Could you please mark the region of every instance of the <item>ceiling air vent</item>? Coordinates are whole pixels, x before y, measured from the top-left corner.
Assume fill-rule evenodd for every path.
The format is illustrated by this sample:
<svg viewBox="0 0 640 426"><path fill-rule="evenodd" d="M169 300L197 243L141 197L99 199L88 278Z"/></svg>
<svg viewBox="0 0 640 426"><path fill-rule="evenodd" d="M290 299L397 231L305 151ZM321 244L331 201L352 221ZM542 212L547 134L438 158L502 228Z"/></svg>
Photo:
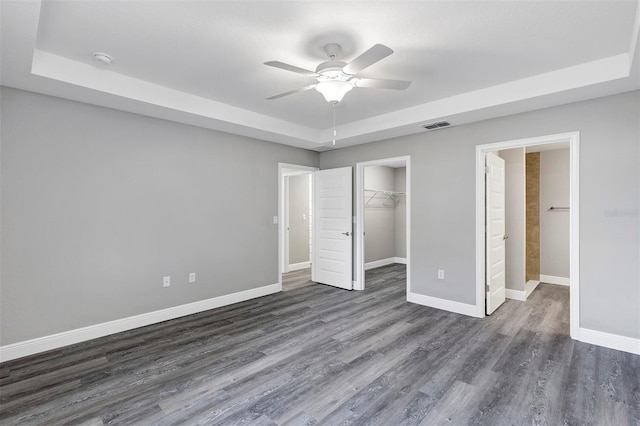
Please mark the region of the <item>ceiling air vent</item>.
<svg viewBox="0 0 640 426"><path fill-rule="evenodd" d="M424 128L428 130L433 130L441 128L450 126L451 125L449 122L445 121L441 121L439 122L431 123L423 125Z"/></svg>

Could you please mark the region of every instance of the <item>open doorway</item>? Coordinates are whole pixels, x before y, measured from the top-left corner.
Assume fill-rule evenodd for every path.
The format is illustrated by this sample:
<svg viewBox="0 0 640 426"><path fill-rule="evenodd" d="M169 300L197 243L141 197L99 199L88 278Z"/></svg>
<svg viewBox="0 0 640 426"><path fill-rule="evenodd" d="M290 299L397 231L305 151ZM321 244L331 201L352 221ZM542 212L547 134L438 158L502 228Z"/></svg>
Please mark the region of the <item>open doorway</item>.
<svg viewBox="0 0 640 426"><path fill-rule="evenodd" d="M310 278L310 270L312 255L312 242L313 236L312 223L313 207L312 203L313 179L313 173L318 168L283 163L279 163L279 212L278 216L279 234L279 282L282 286L282 274L297 271L307 271Z"/></svg>
<svg viewBox="0 0 640 426"><path fill-rule="evenodd" d="M579 183L578 164L579 134L576 132L535 138L503 142L478 146L476 152L477 167L476 230L476 281L477 287L476 302L477 316L481 317L495 310L505 297L518 300L525 300L540 282L569 286L570 333L573 338L577 336L579 312L579 276L578 261L579 257L578 194ZM500 178L493 173L502 173L502 195L507 197L502 214L500 208ZM501 213L504 226L500 231ZM500 250L506 250L506 256L500 254ZM492 182L497 183L498 189L492 187Z"/></svg>
<svg viewBox="0 0 640 426"><path fill-rule="evenodd" d="M506 202L506 234L509 238L506 242L506 298L525 301L540 282L568 286L570 282L569 245L570 210L569 203L569 175L570 157L568 141L555 144L550 144L500 150L498 154L505 162Z"/></svg>
<svg viewBox="0 0 640 426"><path fill-rule="evenodd" d="M397 263L406 264L407 277L406 282L408 295L410 285L410 158L406 156L356 163L356 217L354 234L355 238L354 290L365 290L365 270Z"/></svg>

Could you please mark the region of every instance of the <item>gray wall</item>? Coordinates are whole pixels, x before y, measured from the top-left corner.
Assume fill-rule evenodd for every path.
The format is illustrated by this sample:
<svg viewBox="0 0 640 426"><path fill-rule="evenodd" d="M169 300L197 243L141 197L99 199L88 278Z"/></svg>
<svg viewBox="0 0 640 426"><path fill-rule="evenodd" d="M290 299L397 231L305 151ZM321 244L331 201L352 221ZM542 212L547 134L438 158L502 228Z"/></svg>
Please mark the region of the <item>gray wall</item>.
<svg viewBox="0 0 640 426"><path fill-rule="evenodd" d="M278 282L278 234L272 218L277 214L278 161L318 167L318 153L166 121L7 88L1 88L1 219L2 243L0 301L0 345L7 344L263 286ZM187 284L187 273L197 272L197 283ZM163 289L161 279L170 274L172 286Z"/></svg>
<svg viewBox="0 0 640 426"><path fill-rule="evenodd" d="M560 149L540 152L540 274L566 278L570 277L570 230L569 211L548 211L549 207L553 206L560 207L569 207L570 161L570 154L569 149Z"/></svg>
<svg viewBox="0 0 640 426"><path fill-rule="evenodd" d="M277 213L277 162L317 166L319 154L194 127L20 91L1 88L1 229L0 344L7 344L277 282L277 228L271 220ZM322 153L318 161L321 169L353 165L358 161L412 155L412 292L470 304L475 303L475 145L577 130L581 132L580 163L580 285L581 327L640 339L640 131L638 122L640 95L638 91ZM187 272L198 272L198 283L186 285ZM172 275L172 287L161 288L161 276ZM436 280L436 269L446 269L446 280ZM240 164L247 173L237 173Z"/></svg>
<svg viewBox="0 0 640 426"><path fill-rule="evenodd" d="M524 148L519 148L499 151L499 156L505 160L505 196L506 210L505 215L505 231L507 236L505 256L506 266L506 288L520 291L524 291L525 279L525 185Z"/></svg>
<svg viewBox="0 0 640 426"><path fill-rule="evenodd" d="M580 325L585 328L636 338L640 337L640 221L638 213L640 205L640 133L638 124L640 91L627 93L429 132L321 153L319 166L323 169L354 165L358 162L405 155L411 155L412 209L411 268L412 292L475 305L475 145L580 130L580 308ZM437 280L437 268L446 269L445 280Z"/></svg>
<svg viewBox="0 0 640 426"><path fill-rule="evenodd" d="M397 201L395 207L395 230L394 234L395 240L395 257L406 258L406 196L400 196ZM402 192L406 192L406 167L395 168L395 191Z"/></svg>
<svg viewBox="0 0 640 426"><path fill-rule="evenodd" d="M372 199L369 205L365 205L364 213L365 231L365 263L395 257L395 210L392 200L386 200L382 197L377 197ZM369 166L364 168L364 185L365 189L383 190L393 191L395 187L395 173L393 168L382 166ZM373 194L365 191L365 202ZM391 207L385 207L382 205L391 205Z"/></svg>
<svg viewBox="0 0 640 426"><path fill-rule="evenodd" d="M289 184L289 210L288 214L289 224L289 264L295 264L309 261L309 175L307 174L288 176Z"/></svg>

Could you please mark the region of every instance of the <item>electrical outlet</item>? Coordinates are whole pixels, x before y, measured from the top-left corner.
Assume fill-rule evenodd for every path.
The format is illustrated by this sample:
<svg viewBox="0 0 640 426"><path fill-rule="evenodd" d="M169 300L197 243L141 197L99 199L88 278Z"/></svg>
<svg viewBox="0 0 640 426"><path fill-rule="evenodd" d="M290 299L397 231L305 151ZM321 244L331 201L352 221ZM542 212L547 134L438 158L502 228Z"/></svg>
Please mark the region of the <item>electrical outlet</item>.
<svg viewBox="0 0 640 426"><path fill-rule="evenodd" d="M196 281L196 273L194 272L190 272L188 276L188 282L191 283L195 283Z"/></svg>
<svg viewBox="0 0 640 426"><path fill-rule="evenodd" d="M170 285L170 276L164 276L163 279L163 287L169 287Z"/></svg>
<svg viewBox="0 0 640 426"><path fill-rule="evenodd" d="M437 278L441 280L444 280L444 270L442 269L438 269L437 274Z"/></svg>

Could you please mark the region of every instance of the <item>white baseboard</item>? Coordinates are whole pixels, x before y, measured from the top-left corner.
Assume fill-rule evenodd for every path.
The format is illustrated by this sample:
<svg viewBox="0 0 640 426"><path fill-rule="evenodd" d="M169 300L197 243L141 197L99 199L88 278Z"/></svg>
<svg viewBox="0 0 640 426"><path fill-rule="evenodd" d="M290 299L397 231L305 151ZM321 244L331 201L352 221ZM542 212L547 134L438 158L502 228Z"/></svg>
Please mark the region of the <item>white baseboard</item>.
<svg viewBox="0 0 640 426"><path fill-rule="evenodd" d="M365 263L364 268L366 270L368 270L397 263L402 264L406 264L407 262L406 258L396 257L392 257L390 258L382 259L370 262Z"/></svg>
<svg viewBox="0 0 640 426"><path fill-rule="evenodd" d="M530 280L525 283L525 300L529 297L531 293L535 290L540 283L540 281Z"/></svg>
<svg viewBox="0 0 640 426"><path fill-rule="evenodd" d="M307 262L304 262L293 264L288 265L288 268L289 272L310 268L310 261L305 261Z"/></svg>
<svg viewBox="0 0 640 426"><path fill-rule="evenodd" d="M541 282L537 281L530 280L525 283L525 289L521 290L505 289L505 294L506 298L522 301L526 301L530 295L535 289L539 284Z"/></svg>
<svg viewBox="0 0 640 426"><path fill-rule="evenodd" d="M395 263L395 258L391 257L393 258L387 258L365 263L365 270L368 270L388 265Z"/></svg>
<svg viewBox="0 0 640 426"><path fill-rule="evenodd" d="M505 297L509 299L512 299L520 301L525 301L526 299L526 294L524 290L505 289Z"/></svg>
<svg viewBox="0 0 640 426"><path fill-rule="evenodd" d="M640 339L632 338L583 328L579 328L579 334L577 340L588 343L634 354L640 355Z"/></svg>
<svg viewBox="0 0 640 426"><path fill-rule="evenodd" d="M476 306L472 305L448 300L414 293L407 293L407 301L418 304L460 314L474 317L478 317L476 310Z"/></svg>
<svg viewBox="0 0 640 426"><path fill-rule="evenodd" d="M260 297L281 291L282 284L274 284L186 304L138 315L50 335L0 347L0 362L6 361L58 348L112 334L208 310Z"/></svg>
<svg viewBox="0 0 640 426"><path fill-rule="evenodd" d="M570 278L564 277L553 276L540 274L539 278L540 282L559 285L570 286Z"/></svg>

